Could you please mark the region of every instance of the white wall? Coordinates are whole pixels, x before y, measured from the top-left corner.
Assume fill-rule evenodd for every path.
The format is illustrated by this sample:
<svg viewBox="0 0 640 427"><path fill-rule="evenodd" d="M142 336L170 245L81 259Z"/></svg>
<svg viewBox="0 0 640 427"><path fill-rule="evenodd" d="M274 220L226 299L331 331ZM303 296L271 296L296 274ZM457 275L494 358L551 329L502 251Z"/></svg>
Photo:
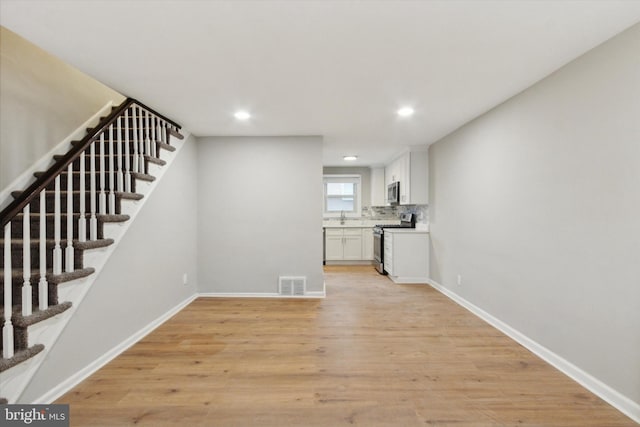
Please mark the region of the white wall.
<svg viewBox="0 0 640 427"><path fill-rule="evenodd" d="M199 288L200 292L225 293L276 293L278 289L278 275L307 276L307 290L316 292L323 291L322 252L322 137L211 137L198 139L198 242Z"/></svg>
<svg viewBox="0 0 640 427"><path fill-rule="evenodd" d="M195 139L190 137L128 230L64 330L21 399L25 402L32 402L139 331L196 292L197 280L197 223L196 162L197 153ZM183 285L183 273L188 273L189 286Z"/></svg>
<svg viewBox="0 0 640 427"><path fill-rule="evenodd" d="M635 26L577 59L524 92L477 119L430 147L430 172L431 272L433 279L636 402L640 399L640 25ZM462 286L456 286L457 274L462 275Z"/></svg>
<svg viewBox="0 0 640 427"><path fill-rule="evenodd" d="M125 99L122 95L84 74L44 51L4 27L0 28L0 190L4 189L16 178L110 101L117 105Z"/></svg>

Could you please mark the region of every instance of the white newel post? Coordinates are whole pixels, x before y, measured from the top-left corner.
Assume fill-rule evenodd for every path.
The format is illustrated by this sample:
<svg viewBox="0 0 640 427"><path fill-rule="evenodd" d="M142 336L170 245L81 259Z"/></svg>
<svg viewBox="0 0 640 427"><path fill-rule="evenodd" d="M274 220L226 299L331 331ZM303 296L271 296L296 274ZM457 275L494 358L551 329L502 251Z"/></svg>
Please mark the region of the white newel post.
<svg viewBox="0 0 640 427"><path fill-rule="evenodd" d="M12 316L12 289L13 285L12 280L11 243L11 222L8 222L4 227L4 307L3 314L5 322L2 329L3 349L3 358L8 359L14 356L14 345L13 326L11 318Z"/></svg>
<svg viewBox="0 0 640 427"><path fill-rule="evenodd" d="M100 184L99 203L99 213L103 215L107 214L106 191L105 163L106 150L106 146L103 132L100 136L100 143L99 150L100 148L99 163Z"/></svg>
<svg viewBox="0 0 640 427"><path fill-rule="evenodd" d="M28 204L23 208L23 275L22 298L22 316L28 316L32 314L32 287L30 282L31 276L31 255L30 251L31 247L30 230L30 208Z"/></svg>
<svg viewBox="0 0 640 427"><path fill-rule="evenodd" d="M74 258L73 235L73 215L74 211L73 206L73 179L67 178L67 209L66 213L67 217L67 244L65 252L65 272L74 272ZM69 163L67 173L69 178L73 176L73 163Z"/></svg>
<svg viewBox="0 0 640 427"><path fill-rule="evenodd" d="M113 128L113 123L109 127L109 178L109 214L115 214L115 172L114 151Z"/></svg>
<svg viewBox="0 0 640 427"><path fill-rule="evenodd" d="M46 190L42 190L40 193L40 210L39 214L40 218L39 225L40 225L39 236L39 274L40 276L38 285L39 307L40 310L44 310L48 308L48 283L46 277L46 229Z"/></svg>
<svg viewBox="0 0 640 427"><path fill-rule="evenodd" d="M130 156L129 137L129 109L126 109L124 115L124 122L125 120L124 129L124 161L125 179L124 192L131 192L131 178L130 171L131 167L130 164L131 160Z"/></svg>
<svg viewBox="0 0 640 427"><path fill-rule="evenodd" d="M86 241L86 209L85 202L86 204L85 177L85 152L83 151L80 155L79 178L79 213L80 215L78 221L78 239L81 243ZM72 179L72 176L68 178L68 179Z"/></svg>
<svg viewBox="0 0 640 427"><path fill-rule="evenodd" d="M60 174L55 178L54 195L54 238L53 261L53 274L62 274L62 261L61 238L61 222L60 179Z"/></svg>
<svg viewBox="0 0 640 427"><path fill-rule="evenodd" d="M89 232L89 236L90 240L97 240L97 236L96 199L97 195L96 184L96 166L95 147L96 143L95 139L91 142L90 151L90 158L91 162L90 171L90 207Z"/></svg>

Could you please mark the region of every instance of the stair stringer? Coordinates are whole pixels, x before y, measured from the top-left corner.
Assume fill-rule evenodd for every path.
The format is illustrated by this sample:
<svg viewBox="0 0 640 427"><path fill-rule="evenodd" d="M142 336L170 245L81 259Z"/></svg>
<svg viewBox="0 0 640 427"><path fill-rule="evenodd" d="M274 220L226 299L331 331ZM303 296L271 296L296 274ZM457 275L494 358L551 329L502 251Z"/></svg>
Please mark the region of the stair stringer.
<svg viewBox="0 0 640 427"><path fill-rule="evenodd" d="M136 181L136 192L145 196L140 200L122 200L122 213L130 216L129 220L119 223L104 223L104 238L113 238L114 244L103 248L90 250L84 256L84 265L95 269L94 273L86 277L70 281L59 285L59 302L70 301L73 306L64 312L36 324L29 326L29 347L37 343L44 345L44 350L35 356L5 371L0 373L0 390L2 390L2 397L7 399L9 403L45 403L43 402L23 402L19 399L34 377L76 310L88 292L92 284L96 281L111 255L118 247L122 237L135 220L138 214L155 189L160 183L164 175L180 152L190 134L183 130L184 139L179 139L170 134L169 143L174 147L176 151L161 150L160 157L167 162L164 166L149 164L149 174L157 178L152 182Z"/></svg>

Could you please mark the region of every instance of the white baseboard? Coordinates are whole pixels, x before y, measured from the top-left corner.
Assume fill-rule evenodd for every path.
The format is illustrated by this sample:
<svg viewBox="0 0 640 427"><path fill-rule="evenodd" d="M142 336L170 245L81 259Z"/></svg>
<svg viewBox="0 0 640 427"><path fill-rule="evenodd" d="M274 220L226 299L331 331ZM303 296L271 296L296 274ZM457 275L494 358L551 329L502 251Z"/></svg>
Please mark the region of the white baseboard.
<svg viewBox="0 0 640 427"><path fill-rule="evenodd" d="M200 292L197 296L207 298L288 298L305 299L326 298L326 284L323 280L323 289L320 291L308 291L304 296L291 296L281 295L277 293L237 293L215 292Z"/></svg>
<svg viewBox="0 0 640 427"><path fill-rule="evenodd" d="M209 292L199 293L197 297L210 298L273 298L300 299L310 299L325 298L325 291L317 291L315 292L308 292L304 295L298 296L285 295L281 295L277 293L235 293L213 292Z"/></svg>
<svg viewBox="0 0 640 427"><path fill-rule="evenodd" d="M435 289L505 334L574 380L587 389L601 398L636 422L640 424L640 403L634 401L604 383L560 356L490 314L433 280L429 280L429 284Z"/></svg>
<svg viewBox="0 0 640 427"><path fill-rule="evenodd" d="M40 171L46 171L53 163L53 156L59 154L66 154L69 150L69 145L71 141L83 138L87 133L87 128L95 126L99 121L100 117L107 115L113 105L113 101L109 101L108 103L64 139L57 144L30 167L15 179L5 188L0 191L0 209L6 207L12 199L10 196L11 192L18 190L24 190L35 179L33 173Z"/></svg>
<svg viewBox="0 0 640 427"><path fill-rule="evenodd" d="M427 277L420 277L400 276L396 276L388 275L388 276L394 283L399 284L428 284L429 280Z"/></svg>
<svg viewBox="0 0 640 427"><path fill-rule="evenodd" d="M338 266L361 265L374 265L374 261L372 260L347 260L349 261L341 260L325 260L324 265L329 266Z"/></svg>
<svg viewBox="0 0 640 427"><path fill-rule="evenodd" d="M35 403L42 404L50 404L108 363L114 359L154 330L197 298L197 294L194 294L183 301L156 319L151 322L97 359L77 372L54 388L35 400Z"/></svg>

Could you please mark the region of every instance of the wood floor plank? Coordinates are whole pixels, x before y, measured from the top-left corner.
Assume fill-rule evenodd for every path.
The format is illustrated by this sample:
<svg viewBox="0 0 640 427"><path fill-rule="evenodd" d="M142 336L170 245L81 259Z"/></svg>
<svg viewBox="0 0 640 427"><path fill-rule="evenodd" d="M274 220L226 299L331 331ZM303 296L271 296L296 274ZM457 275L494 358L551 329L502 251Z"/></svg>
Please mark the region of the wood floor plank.
<svg viewBox="0 0 640 427"><path fill-rule="evenodd" d="M71 426L179 425L202 426L409 426L426 425L449 426L631 426L635 423L495 329L426 285L396 285L370 267L333 266L324 268L328 298L321 300L202 298L193 303L56 402L71 404Z"/></svg>

